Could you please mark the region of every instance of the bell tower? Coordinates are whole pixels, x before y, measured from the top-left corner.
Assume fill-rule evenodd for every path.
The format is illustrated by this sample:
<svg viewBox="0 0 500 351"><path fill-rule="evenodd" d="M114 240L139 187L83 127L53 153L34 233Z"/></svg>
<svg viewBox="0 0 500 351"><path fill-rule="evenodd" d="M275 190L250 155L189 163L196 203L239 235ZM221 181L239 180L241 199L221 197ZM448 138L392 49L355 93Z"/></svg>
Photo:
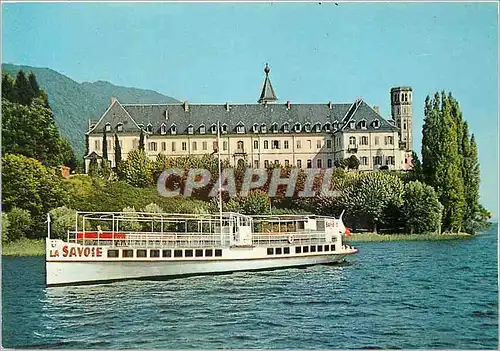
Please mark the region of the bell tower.
<svg viewBox="0 0 500 351"><path fill-rule="evenodd" d="M391 115L396 124L399 129L400 149L404 150L410 153L413 149L413 137L412 128L413 124L412 117L412 87L393 87L390 92L391 96Z"/></svg>

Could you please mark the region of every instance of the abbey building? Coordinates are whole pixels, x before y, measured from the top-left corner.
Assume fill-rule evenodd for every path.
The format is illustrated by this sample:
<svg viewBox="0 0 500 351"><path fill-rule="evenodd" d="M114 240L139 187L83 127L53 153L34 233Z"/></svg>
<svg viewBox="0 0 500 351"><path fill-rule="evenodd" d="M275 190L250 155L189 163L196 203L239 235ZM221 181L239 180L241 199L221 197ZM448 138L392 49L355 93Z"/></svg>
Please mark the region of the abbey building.
<svg viewBox="0 0 500 351"><path fill-rule="evenodd" d="M294 104L289 101L282 103L278 101L269 77L270 69L266 64L263 88L257 103L247 104L191 104L187 102L164 104L122 104L112 97L109 107L98 121L89 123L88 138L88 151L85 159L87 171L91 157L101 158L103 150L103 134L106 130L108 159L114 168L114 134L118 136L121 147L122 159L126 159L128 152L139 148L141 129L144 135L145 152L153 159L160 153L170 156L201 155L214 152L217 147L217 122L220 126L220 147L221 157L228 159L232 165L244 164L257 168L262 168L274 164L304 168L321 168L334 167L335 161L341 161L354 155L359 160L359 170L377 170L381 168L399 170L405 170L411 168L412 132L412 89L408 87L397 87L390 89L392 119L383 119L376 107L372 108L361 99L348 103Z"/></svg>

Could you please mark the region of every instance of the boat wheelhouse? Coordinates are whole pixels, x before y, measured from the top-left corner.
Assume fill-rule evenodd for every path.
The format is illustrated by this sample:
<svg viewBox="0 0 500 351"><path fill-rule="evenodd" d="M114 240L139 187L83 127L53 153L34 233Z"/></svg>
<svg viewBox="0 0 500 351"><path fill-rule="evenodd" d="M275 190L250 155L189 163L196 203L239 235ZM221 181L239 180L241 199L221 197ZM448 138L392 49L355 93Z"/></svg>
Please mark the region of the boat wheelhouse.
<svg viewBox="0 0 500 351"><path fill-rule="evenodd" d="M348 255L356 253L357 249L342 243L342 235L346 229L341 218L307 215L285 215L249 216L236 213L204 214L125 213L113 212L76 212L74 231L68 231L66 238L51 238L50 233L50 217L46 247L46 281L48 286L105 282L129 279L155 279L190 275L224 273L240 271L263 270L340 262Z"/></svg>

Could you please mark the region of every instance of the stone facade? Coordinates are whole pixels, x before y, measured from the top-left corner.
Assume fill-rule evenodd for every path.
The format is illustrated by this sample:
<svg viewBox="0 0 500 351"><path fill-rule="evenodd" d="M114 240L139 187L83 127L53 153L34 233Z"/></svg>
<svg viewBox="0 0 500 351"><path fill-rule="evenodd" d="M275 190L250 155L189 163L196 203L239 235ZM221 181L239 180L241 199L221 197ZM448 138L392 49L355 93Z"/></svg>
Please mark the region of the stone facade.
<svg viewBox="0 0 500 351"><path fill-rule="evenodd" d="M243 163L253 167L261 168L273 163L301 167L324 168L333 167L336 160L340 161L354 155L360 160L359 170L377 170L384 166L389 169L402 170L409 169L411 165L412 135L412 89L407 87L391 88L392 120L385 120L378 112L378 108L372 108L360 99L352 103L298 104L278 103L269 78L269 67L265 66L266 77L258 104L191 104L187 102L170 104L122 104L112 97L110 105L98 122L89 124L87 135L89 148L85 158L87 171L90 158L102 156L103 131L107 132L108 158L114 168L114 134L118 135L123 160L130 151L138 148L141 129L145 136L145 151L153 159L160 153L170 156L201 155L214 152L217 139L217 122L221 123L220 146L221 157L228 159L232 165Z"/></svg>

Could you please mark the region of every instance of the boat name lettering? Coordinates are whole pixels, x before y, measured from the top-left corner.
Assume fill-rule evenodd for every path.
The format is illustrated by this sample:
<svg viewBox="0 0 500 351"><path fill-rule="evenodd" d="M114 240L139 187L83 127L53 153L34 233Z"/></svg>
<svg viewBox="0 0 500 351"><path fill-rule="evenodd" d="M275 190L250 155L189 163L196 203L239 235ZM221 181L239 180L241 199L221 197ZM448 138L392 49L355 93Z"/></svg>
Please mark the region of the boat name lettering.
<svg viewBox="0 0 500 351"><path fill-rule="evenodd" d="M62 249L62 257L102 257L102 248L100 247L94 248L96 247L68 247L66 244Z"/></svg>

